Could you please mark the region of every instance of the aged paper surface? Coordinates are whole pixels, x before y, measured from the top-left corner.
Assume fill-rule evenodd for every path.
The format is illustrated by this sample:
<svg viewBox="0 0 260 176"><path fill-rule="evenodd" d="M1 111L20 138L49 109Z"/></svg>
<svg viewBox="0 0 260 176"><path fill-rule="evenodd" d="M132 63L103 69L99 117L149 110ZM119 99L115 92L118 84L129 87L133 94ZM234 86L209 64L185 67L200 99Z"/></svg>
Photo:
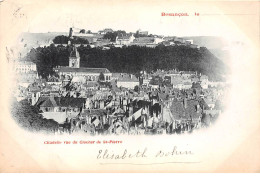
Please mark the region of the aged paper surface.
<svg viewBox="0 0 260 176"><path fill-rule="evenodd" d="M127 172L260 172L260 144L259 79L259 1L253 1L133 1L95 1L89 0L83 1L79 0L73 1L35 1L29 0L21 1L5 0L0 2L0 24L1 67L0 72L1 86L0 95L1 99L0 138L0 172L7 172ZM191 133L186 133L178 135L99 135L93 136L82 134L58 135L50 135L26 131L19 127L11 116L10 109L10 96L14 87L12 75L6 54L6 47L14 45L21 32L57 32L69 29L70 25L78 26L96 31L109 27L119 30L136 31L139 27L157 34L168 34L172 31L171 35L182 36L222 36L229 40L230 59L227 63L231 69L231 76L230 81L232 86L226 99L226 109L221 114L217 122L209 128L204 128ZM186 13L190 16L162 16L162 13ZM60 141L60 144L46 144L48 141Z"/></svg>

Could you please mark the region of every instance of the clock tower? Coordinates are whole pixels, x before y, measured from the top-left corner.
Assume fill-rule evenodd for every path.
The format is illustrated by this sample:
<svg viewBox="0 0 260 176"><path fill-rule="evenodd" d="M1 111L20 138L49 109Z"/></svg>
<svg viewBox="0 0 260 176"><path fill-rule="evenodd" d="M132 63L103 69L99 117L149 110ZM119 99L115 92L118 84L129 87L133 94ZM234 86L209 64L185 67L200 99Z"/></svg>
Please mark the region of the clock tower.
<svg viewBox="0 0 260 176"><path fill-rule="evenodd" d="M74 45L73 49L70 54L69 59L69 67L74 68L80 68L80 56L75 46Z"/></svg>

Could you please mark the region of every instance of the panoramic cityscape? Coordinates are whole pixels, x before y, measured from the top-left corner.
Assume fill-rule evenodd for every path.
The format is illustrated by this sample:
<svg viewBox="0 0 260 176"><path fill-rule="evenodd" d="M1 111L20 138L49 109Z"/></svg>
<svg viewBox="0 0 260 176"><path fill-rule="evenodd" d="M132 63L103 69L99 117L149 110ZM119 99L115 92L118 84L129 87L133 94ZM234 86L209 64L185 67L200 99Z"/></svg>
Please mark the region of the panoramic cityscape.
<svg viewBox="0 0 260 176"><path fill-rule="evenodd" d="M226 97L230 86L227 82L227 68L224 62L219 59L204 46L200 46L194 42L194 39L186 37L166 36L151 34L147 31L138 30L128 33L123 30L116 30L106 28L97 32L83 29L70 28L67 33L53 35L47 39L42 36L34 41L24 44L24 37L20 41L24 46L33 45L24 55L13 57L11 48L6 50L13 70L16 75L16 89L13 93L12 113L15 121L22 127L33 132L37 131L55 134L62 134L83 133L91 135L106 135L119 134L137 135L148 134L152 135L159 134L174 134L191 133L197 129L211 127L224 110L223 98Z"/></svg>

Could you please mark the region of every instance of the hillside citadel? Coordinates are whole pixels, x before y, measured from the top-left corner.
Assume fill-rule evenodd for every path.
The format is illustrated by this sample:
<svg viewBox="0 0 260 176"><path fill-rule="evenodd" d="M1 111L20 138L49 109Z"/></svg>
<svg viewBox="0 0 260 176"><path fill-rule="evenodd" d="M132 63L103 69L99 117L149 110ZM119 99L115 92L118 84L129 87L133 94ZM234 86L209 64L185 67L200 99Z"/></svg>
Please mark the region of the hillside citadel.
<svg viewBox="0 0 260 176"><path fill-rule="evenodd" d="M92 38L88 44L91 47L103 47L104 51L112 47L119 47L135 45L150 47L154 47L160 44L169 45L183 45L196 48L200 46L193 45L193 41L174 37L148 36L148 32L139 30L137 39L133 34L116 36L115 41L112 42L106 39L96 38L92 36L104 35L114 30L110 29L104 29L96 34L83 32L74 35L71 28L67 44L74 49L69 53L69 66L60 66L53 68L55 75L50 75L44 79L38 74L36 64L29 61L16 61L13 68L17 75L17 89L14 94L18 102L26 100L33 106L38 109L43 118L54 120L58 124L54 131L56 133L69 133L82 132L90 134L177 134L191 132L197 129L208 127L217 119L223 110L223 105L222 98L226 96L227 92L227 84L224 82L217 82L209 81L208 77L194 71L172 69L170 70L156 70L150 73L145 70L141 71L138 77L136 75L125 73L112 73L106 68L100 68L80 67L81 57L77 48L80 46L72 41L75 36L83 36Z"/></svg>

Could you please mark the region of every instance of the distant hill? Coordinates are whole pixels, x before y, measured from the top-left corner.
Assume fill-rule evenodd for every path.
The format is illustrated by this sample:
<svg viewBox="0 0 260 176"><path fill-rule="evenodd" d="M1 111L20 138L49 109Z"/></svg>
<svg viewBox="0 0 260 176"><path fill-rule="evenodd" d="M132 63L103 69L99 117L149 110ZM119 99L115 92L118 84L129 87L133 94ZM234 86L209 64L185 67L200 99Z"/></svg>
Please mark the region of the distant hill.
<svg viewBox="0 0 260 176"><path fill-rule="evenodd" d="M202 47L202 50L189 49L189 47L170 47L151 49L152 48L129 47L125 49L112 49L107 51L103 51L96 49L89 50L85 48L79 49L81 57L82 66L101 67L108 67L111 71L135 73L139 71L144 67L149 70L177 68L181 70L191 70L198 71L211 77L219 79L221 72L229 60L229 55L228 51L224 49L226 45L226 41L219 37L207 36L200 36L198 37L181 37L185 39L192 39L193 43ZM49 46L53 41L56 36L63 35L67 36L68 32L52 32L50 33L22 33L17 40L17 45L11 49L14 57L18 58L20 52L23 59L33 48L41 47L36 53L44 48L44 46ZM59 65L67 65L68 59L68 51L64 48L60 48L58 52L58 57L53 62L52 67ZM46 73L44 69L39 65L39 69L44 76L50 72L53 68L49 68ZM43 58L34 58L32 59L39 62ZM214 69L214 64L218 65ZM137 61L141 59L141 63Z"/></svg>
<svg viewBox="0 0 260 176"><path fill-rule="evenodd" d="M25 32L27 33L21 33L19 37L17 39L16 44L15 46L11 46L10 50L12 50L11 53L12 53L12 57L16 58L20 58L20 53L22 58L26 56L26 55L32 48L48 46L52 43L53 43L53 40L55 37L65 35L63 36L67 36L70 34L67 32L59 32L39 33L31 33ZM103 37L103 35L95 34L83 34L75 33L74 36L80 36L80 38L87 39L90 41L93 36L90 35L95 35L96 37L101 38Z"/></svg>
<svg viewBox="0 0 260 176"><path fill-rule="evenodd" d="M181 37L187 40L189 39L193 40L193 44L203 47L207 47L209 51L225 63L229 63L229 51L225 49L227 45L227 41L224 39L220 37L214 36L192 36L188 37Z"/></svg>
<svg viewBox="0 0 260 176"><path fill-rule="evenodd" d="M49 45L56 36L61 35L68 35L68 33L64 32L52 32L50 33L22 33L19 38L21 43L26 44L30 46L40 46Z"/></svg>
<svg viewBox="0 0 260 176"><path fill-rule="evenodd" d="M16 59L17 58L22 57L22 58L26 56L27 53L33 48L46 46L50 44L55 37L55 36L62 35L68 35L68 33L64 32L60 32L42 33L29 33L25 32L27 33L21 33L20 35L17 39L15 46L11 46L9 49L12 54L12 57Z"/></svg>
<svg viewBox="0 0 260 176"><path fill-rule="evenodd" d="M81 58L80 63L81 67L107 68L112 72L124 72L136 74L143 70L150 72L159 69L167 70L176 69L183 71L196 71L203 74L208 75L210 80L222 80L222 75L225 74L227 68L225 64L211 53L207 48L203 47L199 49L186 46L158 46L154 48L141 47L137 46L132 46L120 48L112 48L109 50L104 50L97 48L91 48L80 46L78 50ZM29 53L27 58L36 63L40 75L46 77L50 74L54 74L53 67L60 66L68 66L69 62L69 54L72 50L72 47L57 46L51 45L52 46L34 49Z"/></svg>
<svg viewBox="0 0 260 176"><path fill-rule="evenodd" d="M47 46L51 44L53 40L56 36L63 35L68 36L68 32L59 32L39 33L30 33L26 32L28 33L21 33L17 40L16 45L11 47L14 59L20 57L20 53L21 53L21 57L24 57L32 48L39 47ZM181 37L187 40L188 39L192 39L194 44L199 45L197 46L207 47L209 51L217 57L224 62L228 61L229 55L228 51L224 50L223 50L226 45L226 41L220 37L208 36L191 36L189 37ZM81 37L86 38L84 35Z"/></svg>
<svg viewBox="0 0 260 176"><path fill-rule="evenodd" d="M215 49L209 49L209 51L222 61L224 63L228 65L230 64L230 52L228 50L217 48L213 48Z"/></svg>
<svg viewBox="0 0 260 176"><path fill-rule="evenodd" d="M203 47L207 47L208 49L221 48L225 47L226 43L225 39L221 38L222 37L212 36L192 36L188 37L181 37L183 38L187 40L187 39L191 39L195 45L198 45Z"/></svg>

